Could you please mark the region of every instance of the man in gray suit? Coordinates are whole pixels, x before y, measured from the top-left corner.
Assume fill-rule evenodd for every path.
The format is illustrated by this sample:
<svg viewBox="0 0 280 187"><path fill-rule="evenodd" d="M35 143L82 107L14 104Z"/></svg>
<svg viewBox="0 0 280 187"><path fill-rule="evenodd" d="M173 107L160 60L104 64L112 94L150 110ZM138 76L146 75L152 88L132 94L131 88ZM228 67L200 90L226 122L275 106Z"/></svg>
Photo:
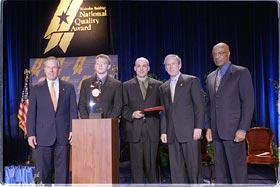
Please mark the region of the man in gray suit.
<svg viewBox="0 0 280 187"><path fill-rule="evenodd" d="M218 68L207 76L207 87L209 99L208 107L210 116L210 128L207 129L206 137L208 141L214 141L215 153L215 163L216 183L247 183L248 181L247 172L245 139L246 133L249 130L254 109L254 95L252 82L250 73L247 68L231 64L230 59L230 53L229 46L224 43L218 43L213 47L212 52L214 62Z"/></svg>
<svg viewBox="0 0 280 187"><path fill-rule="evenodd" d="M149 62L146 58L141 57L141 58L136 59L134 69L136 73L136 77L124 83L123 84L123 113L122 115L125 121L125 125L127 140L129 142L130 152L130 160L132 176L132 183L145 183L145 175L148 183L157 183L156 162L159 139L159 112L154 112L143 114L143 109L151 107L158 106L160 105L159 86L163 83L147 76L150 69Z"/></svg>
<svg viewBox="0 0 280 187"><path fill-rule="evenodd" d="M96 55L95 66L94 64L95 72L93 76L83 81L81 87L79 101L78 106L81 119L88 119L92 110L93 104L97 111L93 111L101 113L103 118L116 118L120 116L122 107L122 83L109 75L108 71L111 67L111 60L109 56L104 54ZM94 86L96 82L101 84L99 90L93 90ZM95 95L98 99L94 98Z"/></svg>
<svg viewBox="0 0 280 187"><path fill-rule="evenodd" d="M46 75L46 80L36 85L31 89L29 109L27 115L27 129L28 143L35 151L35 159L36 169L43 184L44 183L52 183L53 168L54 170L54 183L68 183L69 167L69 142L71 145L72 139L72 119L78 118L78 115L75 90L73 85L58 78L59 70L59 61L54 57L48 57L44 63L44 71Z"/></svg>
<svg viewBox="0 0 280 187"><path fill-rule="evenodd" d="M164 62L166 70L171 78L160 87L161 101L165 108L165 111L162 116L161 127L161 139L163 143L168 143L171 177L172 183L202 183L201 168L200 141L204 118L204 106L200 83L198 78L194 76L183 74L180 71L182 64L180 57L172 54L166 56Z"/></svg>

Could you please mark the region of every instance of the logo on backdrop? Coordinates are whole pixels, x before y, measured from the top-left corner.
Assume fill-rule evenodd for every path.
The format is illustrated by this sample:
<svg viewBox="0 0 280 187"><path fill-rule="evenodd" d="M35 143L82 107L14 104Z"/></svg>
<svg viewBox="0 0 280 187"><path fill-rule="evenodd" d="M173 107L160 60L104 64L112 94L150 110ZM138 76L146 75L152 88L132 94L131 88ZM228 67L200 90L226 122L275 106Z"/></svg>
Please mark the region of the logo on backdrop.
<svg viewBox="0 0 280 187"><path fill-rule="evenodd" d="M102 3L90 2L83 2L83 0L77 0L73 1L65 0L61 0L53 16L46 32L44 36L44 39L48 40L47 46L44 51L44 54L48 53L48 52L58 46L64 53L66 53L70 45L73 38L76 33L81 33L81 32L89 34L89 32L92 31L90 34L94 34L96 37L100 37L97 32L107 31L107 27L104 31L104 26L108 25L106 21L107 14L107 10L106 5L102 5ZM95 27L102 27L103 29L99 30ZM82 41L78 39L77 41ZM81 45L81 43L78 44Z"/></svg>

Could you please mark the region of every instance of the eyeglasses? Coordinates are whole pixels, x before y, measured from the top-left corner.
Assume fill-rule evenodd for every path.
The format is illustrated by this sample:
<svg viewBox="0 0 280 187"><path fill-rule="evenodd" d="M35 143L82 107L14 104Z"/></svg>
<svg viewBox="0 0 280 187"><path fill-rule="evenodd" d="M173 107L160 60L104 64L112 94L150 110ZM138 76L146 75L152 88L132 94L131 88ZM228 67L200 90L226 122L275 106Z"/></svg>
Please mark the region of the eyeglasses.
<svg viewBox="0 0 280 187"><path fill-rule="evenodd" d="M221 52L213 53L212 52L212 56L220 56L225 54L229 52L226 51L219 51Z"/></svg>

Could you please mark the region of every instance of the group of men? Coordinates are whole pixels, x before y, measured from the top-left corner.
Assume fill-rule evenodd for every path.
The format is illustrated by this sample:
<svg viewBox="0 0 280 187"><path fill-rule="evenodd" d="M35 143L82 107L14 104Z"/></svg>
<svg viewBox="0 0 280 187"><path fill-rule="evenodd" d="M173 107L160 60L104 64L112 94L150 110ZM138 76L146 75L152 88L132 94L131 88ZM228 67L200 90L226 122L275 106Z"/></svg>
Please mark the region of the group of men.
<svg viewBox="0 0 280 187"><path fill-rule="evenodd" d="M148 59L141 57L136 59L134 67L137 76L123 83L109 76L108 71L111 65L109 56L102 54L96 56L95 73L92 77L82 82L79 101L77 107L75 89L71 84L59 79L59 61L53 57L47 58L44 63L44 69L46 76L46 80L31 89L29 110L27 116L27 132L29 145L35 149L35 160L36 168L43 183L51 183L54 169L54 183L68 183L69 147L72 142L71 120L78 118L78 109L81 118L90 118L90 111L89 104L92 97L92 83L96 81L100 82L101 95L98 101L104 118L115 118L122 116L125 122L126 138L129 144L132 179L132 183L158 183L156 164L159 140L168 145L171 177L172 183L202 183L200 144L203 128L207 129L206 137L209 142L213 141L215 150L215 165L216 183L247 183L247 173L245 139L246 131L249 131L254 108L254 95L251 76L247 68L231 64L229 46L224 43L218 43L213 47L212 52L214 62L218 68L207 76L207 103L205 103L205 95L197 77L180 73L182 65L181 59L178 55L172 54L167 55L164 60L164 67L171 78L164 83L147 76L150 68ZM162 105L165 109L161 112L144 112L144 109ZM204 125L207 120L210 124Z"/></svg>

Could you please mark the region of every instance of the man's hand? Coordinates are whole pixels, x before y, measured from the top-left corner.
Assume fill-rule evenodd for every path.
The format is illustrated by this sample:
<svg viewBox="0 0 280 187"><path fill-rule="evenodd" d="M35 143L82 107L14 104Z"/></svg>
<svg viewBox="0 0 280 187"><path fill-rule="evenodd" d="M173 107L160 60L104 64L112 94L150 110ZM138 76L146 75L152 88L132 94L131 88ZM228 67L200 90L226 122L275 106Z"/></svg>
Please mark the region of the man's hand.
<svg viewBox="0 0 280 187"><path fill-rule="evenodd" d="M196 128L195 127L193 134L193 140L198 140L202 137L201 136L202 129Z"/></svg>
<svg viewBox="0 0 280 187"><path fill-rule="evenodd" d="M167 143L167 134L161 134L161 137L160 138L163 143Z"/></svg>
<svg viewBox="0 0 280 187"><path fill-rule="evenodd" d="M212 136L212 132L210 128L209 127L206 131L206 139L208 142L212 142L213 140Z"/></svg>
<svg viewBox="0 0 280 187"><path fill-rule="evenodd" d="M144 117L144 113L143 115L142 111L137 110L139 111L134 111L132 115L132 119L133 118L139 119Z"/></svg>
<svg viewBox="0 0 280 187"><path fill-rule="evenodd" d="M34 150L37 144L37 141L35 136L31 136L29 137L28 138L28 142L29 146L33 148Z"/></svg>
<svg viewBox="0 0 280 187"><path fill-rule="evenodd" d="M69 132L69 136L68 139L71 146L72 144L72 132Z"/></svg>
<svg viewBox="0 0 280 187"><path fill-rule="evenodd" d="M234 142L241 142L245 140L246 135L246 131L241 130L237 130L237 132L235 134Z"/></svg>

